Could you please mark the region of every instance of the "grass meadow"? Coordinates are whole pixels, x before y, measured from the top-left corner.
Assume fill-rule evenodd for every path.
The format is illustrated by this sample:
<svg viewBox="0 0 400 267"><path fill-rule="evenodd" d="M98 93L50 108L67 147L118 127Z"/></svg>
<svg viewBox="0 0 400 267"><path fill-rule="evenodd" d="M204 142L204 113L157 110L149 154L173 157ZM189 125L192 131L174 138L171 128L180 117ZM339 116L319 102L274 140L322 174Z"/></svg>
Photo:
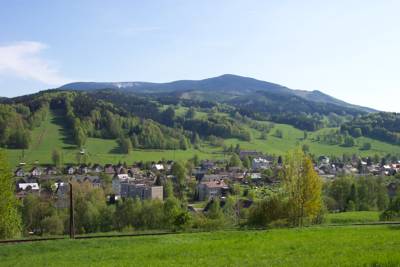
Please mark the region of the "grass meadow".
<svg viewBox="0 0 400 267"><path fill-rule="evenodd" d="M315 227L299 229L277 229L265 231L227 231L203 233L181 234L162 236L152 236L90 239L86 240L62 240L33 243L0 245L0 266L133 266L304 266L400 266L400 228L385 226L347 226L345 227Z"/></svg>
<svg viewBox="0 0 400 267"><path fill-rule="evenodd" d="M355 212L351 212L333 213L327 214L325 218L326 219L326 223L331 224L344 224L365 223L370 223L379 222L379 218L380 212L376 211L357 211Z"/></svg>
<svg viewBox="0 0 400 267"><path fill-rule="evenodd" d="M382 155L390 153L395 155L399 151L398 147L393 145L363 137L357 139L358 146L347 148L336 145L328 145L313 141L313 137L328 129L323 129L314 133L309 133L309 139L303 140L303 131L297 129L291 126L283 124L276 124L268 136L266 140L260 139L261 132L248 128L251 131L253 139L249 142L243 141L236 139L226 139L224 143L227 146L240 144L241 148L260 151L266 153L280 155L293 148L300 145L309 144L310 152L316 155L341 155L345 153L351 154L370 155L378 154ZM54 149L58 149L62 151L64 165L78 163L77 156L79 152L78 148L73 144L70 134L66 128L62 116L51 113L41 126L32 131L32 139L30 148L26 150L14 149L7 149L11 165L15 166L22 162L26 162L30 167L36 163L44 165L52 163L51 154ZM157 161L162 159L183 160L191 158L196 154L202 159L214 159L227 157L222 152L222 148L213 147L204 142L198 150L193 148L186 150L150 150L134 149L132 153L128 155L122 154L116 140L109 140L94 138L88 138L86 145L86 149L88 158L88 163L97 163L102 164L124 162L131 163L135 161ZM367 151L360 150L361 145L365 142L370 142L372 145L372 149ZM278 138L274 136L274 132L279 128L283 133L283 138ZM198 112L196 116L204 116L207 114ZM183 114L185 110L177 110Z"/></svg>

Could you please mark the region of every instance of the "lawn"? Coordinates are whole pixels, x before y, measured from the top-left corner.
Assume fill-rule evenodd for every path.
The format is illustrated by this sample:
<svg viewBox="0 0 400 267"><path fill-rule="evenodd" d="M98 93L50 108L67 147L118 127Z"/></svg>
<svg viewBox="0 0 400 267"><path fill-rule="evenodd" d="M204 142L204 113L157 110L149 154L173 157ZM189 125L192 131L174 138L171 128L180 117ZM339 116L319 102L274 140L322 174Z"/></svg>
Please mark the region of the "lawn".
<svg viewBox="0 0 400 267"><path fill-rule="evenodd" d="M48 241L39 243L0 245L0 266L173 266L400 266L400 228L384 226L366 226L358 227L318 227L299 229L281 229L266 231L234 231L158 236L129 237L105 239Z"/></svg>
<svg viewBox="0 0 400 267"><path fill-rule="evenodd" d="M335 213L327 214L326 217L326 223L333 224L345 224L358 223L362 223L379 222L379 218L380 212L374 211L359 211L355 212L347 212Z"/></svg>

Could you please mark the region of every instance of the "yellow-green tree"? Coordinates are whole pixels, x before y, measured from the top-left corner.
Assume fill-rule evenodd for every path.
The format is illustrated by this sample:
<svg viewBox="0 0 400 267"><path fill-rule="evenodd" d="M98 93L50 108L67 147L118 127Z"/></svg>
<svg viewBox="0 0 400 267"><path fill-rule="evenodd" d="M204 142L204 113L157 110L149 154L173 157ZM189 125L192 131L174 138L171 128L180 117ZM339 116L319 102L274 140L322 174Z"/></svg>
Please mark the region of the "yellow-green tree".
<svg viewBox="0 0 400 267"><path fill-rule="evenodd" d="M283 178L284 188L288 198L289 222L296 226L302 226L305 220L309 222L317 218L321 211L322 207L322 200L321 196L322 182L319 176L314 170L313 164L310 158L299 148L292 151L288 152L285 158L283 166Z"/></svg>
<svg viewBox="0 0 400 267"><path fill-rule="evenodd" d="M5 239L15 237L21 233L21 219L17 209L18 204L14 194L12 179L12 173L7 163L8 161L3 151L0 151L0 239Z"/></svg>

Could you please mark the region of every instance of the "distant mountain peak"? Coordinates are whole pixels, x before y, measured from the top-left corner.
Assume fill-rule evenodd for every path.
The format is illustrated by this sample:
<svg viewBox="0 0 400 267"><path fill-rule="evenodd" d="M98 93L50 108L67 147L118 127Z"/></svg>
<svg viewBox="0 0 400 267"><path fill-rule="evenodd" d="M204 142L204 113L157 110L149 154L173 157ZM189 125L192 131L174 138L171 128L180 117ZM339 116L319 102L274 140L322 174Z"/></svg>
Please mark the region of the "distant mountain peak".
<svg viewBox="0 0 400 267"><path fill-rule="evenodd" d="M164 83L140 82L77 82L64 85L58 89L67 90L89 91L105 89L116 89L129 92L138 93L158 93L173 92L175 93L189 91L198 91L207 93L218 92L223 92L227 95L247 94L251 94L259 91L289 96L297 96L313 102L329 103L366 112L375 112L376 110L365 107L356 106L345 102L330 96L318 90L311 91L301 90L294 90L281 85L248 77L241 76L233 74L225 74L201 80L181 80Z"/></svg>

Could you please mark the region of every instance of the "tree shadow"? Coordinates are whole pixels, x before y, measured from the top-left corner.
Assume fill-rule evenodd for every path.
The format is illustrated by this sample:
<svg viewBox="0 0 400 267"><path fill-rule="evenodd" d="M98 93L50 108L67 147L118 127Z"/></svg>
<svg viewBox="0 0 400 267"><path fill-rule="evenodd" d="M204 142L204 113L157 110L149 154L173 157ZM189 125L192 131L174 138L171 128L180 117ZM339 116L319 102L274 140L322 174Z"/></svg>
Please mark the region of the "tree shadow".
<svg viewBox="0 0 400 267"><path fill-rule="evenodd" d="M52 123L60 127L59 132L59 133L62 138L63 143L67 145L63 147L63 149L70 150L76 149L76 144L75 146L72 133L72 129L69 128L67 123L66 122L66 118L62 110L53 110L54 117L52 119L51 123Z"/></svg>
<svg viewBox="0 0 400 267"><path fill-rule="evenodd" d="M119 145L113 148L108 152L111 154L124 154L121 147Z"/></svg>

